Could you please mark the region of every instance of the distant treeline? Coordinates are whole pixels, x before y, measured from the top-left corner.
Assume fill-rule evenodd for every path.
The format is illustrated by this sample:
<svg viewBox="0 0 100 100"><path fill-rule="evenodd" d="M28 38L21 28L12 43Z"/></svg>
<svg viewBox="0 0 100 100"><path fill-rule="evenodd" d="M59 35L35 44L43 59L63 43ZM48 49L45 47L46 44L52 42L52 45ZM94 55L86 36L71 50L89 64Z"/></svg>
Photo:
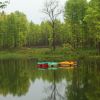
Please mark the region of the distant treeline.
<svg viewBox="0 0 100 100"><path fill-rule="evenodd" d="M88 0L69 0L67 1L66 2L64 12L64 22L62 22L59 20L55 20L56 25L55 30L56 34L55 43L57 46L67 45L68 44L74 48L94 48L100 50L100 1L98 0L92 0L89 2L86 1ZM44 21L40 23L42 24L36 24L27 20L26 15L21 12L17 11L16 12L9 14L9 15L3 12L0 13L0 49L7 49L25 47L44 46L51 46L52 44L52 28L50 25L50 21ZM34 14L33 15L34 17Z"/></svg>

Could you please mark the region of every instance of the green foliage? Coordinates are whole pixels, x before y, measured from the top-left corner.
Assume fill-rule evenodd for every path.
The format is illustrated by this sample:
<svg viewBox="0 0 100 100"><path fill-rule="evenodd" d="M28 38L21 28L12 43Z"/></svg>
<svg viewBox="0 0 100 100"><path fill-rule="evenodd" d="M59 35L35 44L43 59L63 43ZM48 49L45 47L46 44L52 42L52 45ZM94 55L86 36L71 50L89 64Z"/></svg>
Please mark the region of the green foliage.
<svg viewBox="0 0 100 100"><path fill-rule="evenodd" d="M41 24L36 24L31 21L31 22L28 21L25 14L21 12L17 11L8 15L5 13L4 12L0 13L0 49L10 49L26 47L32 48L35 47L48 47L52 49L53 45L61 47L63 46L67 48L62 48L64 49L69 51L69 50L73 51L75 49L82 49L86 48L87 49L92 47L100 52L100 12L100 5L99 0L92 0L89 2L88 2L85 0L67 0L65 5L64 18L64 22L60 22L62 21L56 19L53 21L55 25L54 26L52 31L52 25L51 21L46 20L46 21L41 22ZM54 34L54 38L53 36Z"/></svg>
<svg viewBox="0 0 100 100"><path fill-rule="evenodd" d="M70 49L74 49L73 48L68 42L67 44L63 44L63 48L66 49L66 48Z"/></svg>
<svg viewBox="0 0 100 100"><path fill-rule="evenodd" d="M10 48L15 48L20 47L24 45L25 45L26 41L26 35L28 32L28 22L25 15L22 13L17 11L14 13L9 14L11 15L5 15L5 12L3 15L1 12L0 17L0 37L1 35L0 40L0 46L1 50L3 47L3 49Z"/></svg>
<svg viewBox="0 0 100 100"><path fill-rule="evenodd" d="M84 27L84 21L83 20L86 12L87 4L86 0L69 0L66 2L64 15L65 17L65 21L67 25L67 26L69 29L68 33L69 33L71 37L69 37L69 42L70 40L71 46L72 44L74 48L82 47L83 46L83 42L84 36L85 32L84 34L85 31L83 25Z"/></svg>
<svg viewBox="0 0 100 100"><path fill-rule="evenodd" d="M85 20L88 26L88 31L89 35L88 33L88 39L91 40L90 43L92 41L93 44L92 44L95 48L97 46L100 41L100 37L99 39L100 35L100 12L99 14L100 10L100 1L96 0L91 0L88 7L86 15L84 18L84 22ZM98 46L97 48L99 48Z"/></svg>

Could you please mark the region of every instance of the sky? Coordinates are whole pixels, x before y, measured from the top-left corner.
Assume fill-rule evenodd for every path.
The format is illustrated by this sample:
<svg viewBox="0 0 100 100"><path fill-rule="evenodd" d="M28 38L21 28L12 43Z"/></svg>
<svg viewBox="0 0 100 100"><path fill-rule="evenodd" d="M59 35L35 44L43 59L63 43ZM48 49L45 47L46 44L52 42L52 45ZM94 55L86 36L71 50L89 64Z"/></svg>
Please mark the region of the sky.
<svg viewBox="0 0 100 100"><path fill-rule="evenodd" d="M41 23L41 22L47 18L47 16L46 16L42 13L42 9L46 0L10 0L10 3L4 11L8 13L15 12L16 11L20 11L24 13L24 15L25 13L29 21L32 21L37 24ZM65 4L66 0L58 0L61 8L63 8ZM63 14L59 16L59 19L63 21Z"/></svg>

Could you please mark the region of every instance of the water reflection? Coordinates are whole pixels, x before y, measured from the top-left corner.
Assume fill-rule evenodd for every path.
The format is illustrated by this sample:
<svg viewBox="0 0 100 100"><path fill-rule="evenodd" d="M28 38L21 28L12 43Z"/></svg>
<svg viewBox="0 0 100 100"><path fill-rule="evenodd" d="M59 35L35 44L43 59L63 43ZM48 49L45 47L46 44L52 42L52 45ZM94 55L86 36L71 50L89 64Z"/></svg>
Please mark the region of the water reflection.
<svg viewBox="0 0 100 100"><path fill-rule="evenodd" d="M44 80L44 81L48 81L49 83L47 87L44 87L43 92L44 90L45 96L43 99L39 99L41 100L66 100L65 87L66 89L67 84L71 82L72 74L73 70L72 69L70 70L62 70L58 69L60 70L41 70L37 72L41 73L39 75L41 76L38 76Z"/></svg>
<svg viewBox="0 0 100 100"><path fill-rule="evenodd" d="M32 70L30 66L29 65L30 63L28 61L24 60L12 60L14 59L10 60L11 59L7 60L4 60L0 61L0 94L4 95L5 96L8 94L13 94L15 97L15 95L20 96L26 94L29 88L31 75L31 70Z"/></svg>
<svg viewBox="0 0 100 100"><path fill-rule="evenodd" d="M43 100L66 100L65 95L66 94L61 92L63 92L65 87L66 87L66 82L63 81L65 80L63 80L59 82L57 82L58 77L59 79L57 72L54 70L52 74L53 74L53 80L50 85L47 89L45 89L47 93L47 97ZM60 82L60 86L59 84Z"/></svg>
<svg viewBox="0 0 100 100"><path fill-rule="evenodd" d="M66 92L68 100L100 100L100 60L91 59L90 61L90 59L86 60L88 59L81 61L80 63L80 67L73 71L73 76L72 83L66 88L67 92Z"/></svg>
<svg viewBox="0 0 100 100"><path fill-rule="evenodd" d="M80 61L80 64L78 68L70 69L60 69L53 71L55 70L39 70L34 67L36 63L32 60L28 59L15 59L17 60L11 59L5 60L0 60L0 100L34 100L32 99L37 100L100 100L100 60L84 60Z"/></svg>
<svg viewBox="0 0 100 100"><path fill-rule="evenodd" d="M55 97L57 94L62 96L65 94L65 86L67 85L62 86L63 81L62 83L63 79L64 80L66 84L66 79L71 80L69 77L71 77L71 74L65 72L67 71L63 70L59 70L55 71L47 70L39 70L34 67L35 66L35 62L33 60L19 59L7 59L5 60L0 60L0 96L1 94L0 98L2 98L2 100L11 100L12 97L12 100L18 100L20 99L21 100L25 100L26 97L34 92L35 91L40 90L37 92L42 91L44 91L45 95L44 97L43 92L41 92L41 94L38 93L36 94L42 96L42 98L47 100L48 98L48 96L52 95L47 93L49 92L45 92L45 89L51 87L52 87L51 90L53 93L52 97L53 96L52 100L56 99L56 97ZM64 88L63 90L59 91L57 88L59 85L63 87L61 88ZM33 95L29 96L29 98L37 98L35 94L34 96L35 92ZM36 87L32 90L31 90L34 86L36 82L37 83ZM23 99L22 98L23 96L25 96L25 98ZM8 98L9 96L10 94L10 99ZM36 100L41 100L40 98ZM44 82L47 81L47 83ZM43 88L38 88L41 87ZM41 81L42 79L42 83Z"/></svg>

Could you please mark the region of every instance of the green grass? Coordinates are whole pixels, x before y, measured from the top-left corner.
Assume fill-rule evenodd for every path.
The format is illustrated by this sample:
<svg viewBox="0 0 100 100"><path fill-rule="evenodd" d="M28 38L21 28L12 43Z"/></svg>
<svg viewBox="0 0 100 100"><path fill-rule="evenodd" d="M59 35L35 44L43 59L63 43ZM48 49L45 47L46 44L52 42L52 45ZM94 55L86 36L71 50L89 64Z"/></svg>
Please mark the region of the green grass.
<svg viewBox="0 0 100 100"><path fill-rule="evenodd" d="M82 49L78 50L71 50L64 48L58 48L54 51L50 50L52 49L46 48L24 48L20 49L8 50L0 51L0 59L7 59L11 58L15 59L22 58L34 58L39 60L40 61L44 61L42 60L47 61L53 61L51 60L55 61L70 60L74 60L81 59L88 56L96 56L96 51L94 50L80 50Z"/></svg>

